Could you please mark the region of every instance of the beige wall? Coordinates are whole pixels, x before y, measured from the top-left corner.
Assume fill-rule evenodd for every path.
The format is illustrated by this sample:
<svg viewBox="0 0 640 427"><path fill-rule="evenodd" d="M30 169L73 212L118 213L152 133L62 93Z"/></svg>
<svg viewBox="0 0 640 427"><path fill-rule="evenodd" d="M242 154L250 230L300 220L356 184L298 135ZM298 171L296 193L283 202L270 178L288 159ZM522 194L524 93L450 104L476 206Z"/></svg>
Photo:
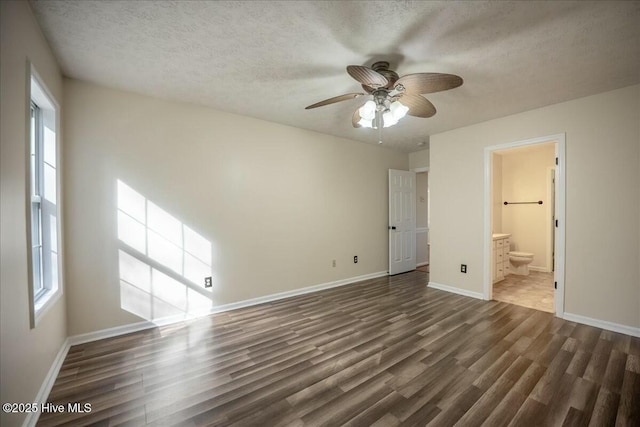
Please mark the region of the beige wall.
<svg viewBox="0 0 640 427"><path fill-rule="evenodd" d="M555 166L555 144L551 143L505 151L501 156L502 160L502 201L543 201L543 205L534 204L510 205L504 205L500 203L502 222L502 232L511 234L511 250L534 253L534 259L529 268L551 271L552 267L550 264L551 226L552 219L550 209L553 205L548 197L550 181L549 176L549 170Z"/></svg>
<svg viewBox="0 0 640 427"><path fill-rule="evenodd" d="M0 169L1 207L0 222L1 226L0 311L1 319L0 398L2 402L33 402L52 364L66 337L66 318L64 297L59 300L44 315L35 329L30 329L27 267L26 210L28 187L26 164L28 153L28 75L27 60L30 60L55 99L61 104L62 98L62 78L56 62L33 17L27 2L4 2L0 3L1 26L0 67L0 80L1 104L0 115L1 165ZM8 414L1 412L0 425L5 426L20 425L25 414Z"/></svg>
<svg viewBox="0 0 640 427"><path fill-rule="evenodd" d="M68 199L66 220L74 226L67 229L67 267L69 331L72 335L121 325L142 320L121 308L118 257L116 183L119 179L212 243L213 303L219 305L387 270L388 169L408 169L408 158L406 154L375 146L195 106L160 100L105 88L73 80L65 80L66 187ZM353 264L353 255L359 255L359 264Z"/></svg>
<svg viewBox="0 0 640 427"><path fill-rule="evenodd" d="M502 233L502 207L503 209L502 200L502 156L496 153L492 153L492 210L491 209L492 216L492 233Z"/></svg>
<svg viewBox="0 0 640 427"><path fill-rule="evenodd" d="M409 154L409 167L411 170L419 168L429 167L430 161L429 153L429 149L413 152Z"/></svg>
<svg viewBox="0 0 640 427"><path fill-rule="evenodd" d="M605 93L529 111L432 136L430 149L431 233L431 281L479 293L483 291L483 199L484 147L504 143L566 132L566 253L565 312L635 327L640 327L640 271L638 264L640 245L640 125L640 86L636 85ZM461 262L468 264L468 274L461 274L458 269Z"/></svg>

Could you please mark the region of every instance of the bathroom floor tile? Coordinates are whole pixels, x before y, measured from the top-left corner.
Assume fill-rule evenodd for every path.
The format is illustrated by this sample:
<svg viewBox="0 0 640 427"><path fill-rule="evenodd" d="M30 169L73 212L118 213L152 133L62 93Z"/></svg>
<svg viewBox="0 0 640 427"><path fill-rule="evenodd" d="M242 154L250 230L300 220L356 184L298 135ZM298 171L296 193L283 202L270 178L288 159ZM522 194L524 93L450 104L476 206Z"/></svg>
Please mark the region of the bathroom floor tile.
<svg viewBox="0 0 640 427"><path fill-rule="evenodd" d="M493 299L504 302L514 304L547 312L554 313L554 274L535 271L530 271L529 276L522 276L510 274L503 280L493 285Z"/></svg>

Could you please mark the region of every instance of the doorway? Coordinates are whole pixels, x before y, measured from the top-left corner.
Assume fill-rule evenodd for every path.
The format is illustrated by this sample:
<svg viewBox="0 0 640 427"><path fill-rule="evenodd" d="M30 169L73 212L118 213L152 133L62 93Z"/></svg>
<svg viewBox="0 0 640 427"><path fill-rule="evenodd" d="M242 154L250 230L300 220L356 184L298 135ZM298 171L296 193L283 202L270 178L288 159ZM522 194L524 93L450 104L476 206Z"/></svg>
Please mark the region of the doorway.
<svg viewBox="0 0 640 427"><path fill-rule="evenodd" d="M430 250L429 227L429 172L428 168L413 169L416 173L416 256L417 270L428 273L429 271L429 254Z"/></svg>
<svg viewBox="0 0 640 427"><path fill-rule="evenodd" d="M485 148L485 247L484 252L485 268L483 297L487 300L495 299L553 313L561 317L564 310L564 170L565 138L564 134L497 145Z"/></svg>

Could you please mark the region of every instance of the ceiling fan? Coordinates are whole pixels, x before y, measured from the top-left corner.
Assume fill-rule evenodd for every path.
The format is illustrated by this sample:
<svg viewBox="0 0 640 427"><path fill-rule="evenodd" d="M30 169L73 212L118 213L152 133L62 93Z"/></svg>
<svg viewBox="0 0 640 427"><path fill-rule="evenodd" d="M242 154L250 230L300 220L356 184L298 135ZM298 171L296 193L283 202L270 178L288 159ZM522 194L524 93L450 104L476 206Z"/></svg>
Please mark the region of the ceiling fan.
<svg viewBox="0 0 640 427"><path fill-rule="evenodd" d="M394 71L389 69L389 62L380 61L373 64L371 68L355 65L350 65L346 68L349 75L359 82L366 93L374 97L355 111L352 117L352 123L355 128L364 127L377 129L392 126L407 114L412 116L425 118L432 117L436 112L435 106L422 95L452 89L463 85L463 79L457 75L437 73L423 73L409 74L401 77ZM349 93L321 101L306 107L307 110L363 96L365 93Z"/></svg>

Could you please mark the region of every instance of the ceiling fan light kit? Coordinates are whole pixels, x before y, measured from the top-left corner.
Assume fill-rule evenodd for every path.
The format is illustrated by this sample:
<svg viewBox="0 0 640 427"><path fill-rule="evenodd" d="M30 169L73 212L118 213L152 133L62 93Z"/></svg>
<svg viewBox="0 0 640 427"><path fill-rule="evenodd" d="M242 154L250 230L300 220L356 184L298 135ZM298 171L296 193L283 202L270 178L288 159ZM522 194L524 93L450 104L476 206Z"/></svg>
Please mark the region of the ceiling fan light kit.
<svg viewBox="0 0 640 427"><path fill-rule="evenodd" d="M456 75L437 73L419 73L406 75L400 78L395 71L389 69L389 63L385 61L380 61L373 64L371 68L363 66L351 65L347 66L347 71L349 75L360 83L367 94L371 95L373 99L368 100L353 113L352 124L355 128L361 127L379 129L379 142L382 142L381 134L382 128L393 126L406 115L425 118L432 117L436 112L435 106L421 94L432 93L451 89L461 86L463 82L462 78ZM366 95L362 93L351 93L327 99L311 105L305 109L311 109Z"/></svg>
<svg viewBox="0 0 640 427"><path fill-rule="evenodd" d="M399 101L390 102L385 100L384 104L378 105L372 100L368 100L363 106L359 108L360 119L357 124L361 127L377 129L381 123L384 128L394 125L407 114L409 108L405 106Z"/></svg>

